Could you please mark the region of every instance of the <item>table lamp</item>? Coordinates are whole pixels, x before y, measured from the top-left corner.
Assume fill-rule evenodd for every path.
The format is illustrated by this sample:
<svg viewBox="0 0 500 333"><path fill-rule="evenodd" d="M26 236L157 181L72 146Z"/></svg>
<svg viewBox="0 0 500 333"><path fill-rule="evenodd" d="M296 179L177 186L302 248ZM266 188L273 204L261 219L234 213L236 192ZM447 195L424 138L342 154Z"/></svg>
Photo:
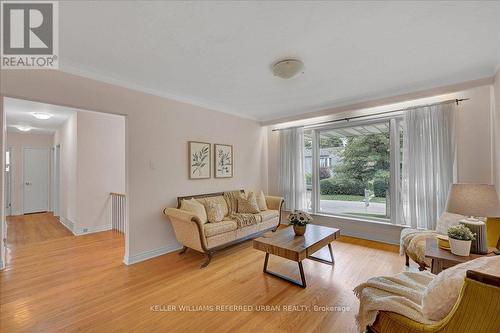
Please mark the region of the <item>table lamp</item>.
<svg viewBox="0 0 500 333"><path fill-rule="evenodd" d="M453 184L450 189L446 209L447 212L468 216L467 219L460 221L460 223L466 225L472 232L476 234L476 239L472 243L470 252L483 254L488 252L487 231L486 223L484 221L500 203L494 185L480 184L463 184Z"/></svg>

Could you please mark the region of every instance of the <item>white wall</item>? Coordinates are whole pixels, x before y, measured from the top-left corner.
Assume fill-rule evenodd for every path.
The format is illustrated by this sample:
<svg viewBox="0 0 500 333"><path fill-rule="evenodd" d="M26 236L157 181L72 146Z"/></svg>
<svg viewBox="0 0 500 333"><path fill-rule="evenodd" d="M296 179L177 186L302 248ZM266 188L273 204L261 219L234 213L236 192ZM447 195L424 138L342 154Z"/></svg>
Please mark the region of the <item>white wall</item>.
<svg viewBox="0 0 500 333"><path fill-rule="evenodd" d="M126 182L125 167L125 118L121 116L92 112L83 111L77 113L77 176L78 180L77 187L77 206L78 212L76 233L82 233L84 229L93 230L99 230L110 228L110 192L125 193Z"/></svg>
<svg viewBox="0 0 500 333"><path fill-rule="evenodd" d="M267 176L266 131L257 122L148 94L56 71L31 70L15 71L1 70L0 94L8 96L87 110L127 115L127 142L126 147L128 218L125 261L133 262L139 259L171 251L179 247L168 219L162 213L162 208L176 206L176 196L197 193L203 193L242 188L267 190ZM188 180L187 140L234 144L234 177L229 179Z"/></svg>
<svg viewBox="0 0 500 333"><path fill-rule="evenodd" d="M491 86L484 86L471 89L455 94L471 100L463 102L459 106L457 121L457 160L458 182L471 183L482 183L493 184L493 168L492 145L493 144L491 122Z"/></svg>
<svg viewBox="0 0 500 333"><path fill-rule="evenodd" d="M500 68L496 74L493 89L493 97L492 99L495 105L492 109L492 120L494 132L494 144L493 148L494 156L494 178L497 191L500 199Z"/></svg>
<svg viewBox="0 0 500 333"><path fill-rule="evenodd" d="M125 169L125 117L81 110L74 113L58 130L54 136L54 145L61 145L60 207L62 222L66 225L76 234L105 230L111 228L110 221L109 193L114 192L125 193L126 182Z"/></svg>
<svg viewBox="0 0 500 333"><path fill-rule="evenodd" d="M60 197L59 208L61 221L72 230L77 220L77 163L77 115L74 114L57 130L54 136L54 146L60 145L60 170L59 199Z"/></svg>
<svg viewBox="0 0 500 333"><path fill-rule="evenodd" d="M6 146L11 148L11 207L12 215L23 215L23 153L24 148L45 148L50 151L53 141L53 134L40 134L20 133L8 131L6 137ZM47 194L49 199L49 209L52 209L50 192L52 184L49 176L49 190Z"/></svg>

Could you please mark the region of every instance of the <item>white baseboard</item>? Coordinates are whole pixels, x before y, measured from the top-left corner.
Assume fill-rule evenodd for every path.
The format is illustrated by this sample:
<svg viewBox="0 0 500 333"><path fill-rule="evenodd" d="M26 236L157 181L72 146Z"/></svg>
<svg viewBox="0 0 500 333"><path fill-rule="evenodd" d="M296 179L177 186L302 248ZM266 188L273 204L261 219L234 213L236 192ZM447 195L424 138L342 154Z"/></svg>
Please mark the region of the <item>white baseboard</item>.
<svg viewBox="0 0 500 333"><path fill-rule="evenodd" d="M124 262L126 265L130 265L150 259L159 256L179 250L183 247L176 244L175 245L171 245L152 250L141 253L135 255L129 256L124 257Z"/></svg>
<svg viewBox="0 0 500 333"><path fill-rule="evenodd" d="M105 225L92 227L82 228L78 228L74 229L73 233L77 236L88 234L105 231L112 230L112 225L110 224Z"/></svg>
<svg viewBox="0 0 500 333"><path fill-rule="evenodd" d="M64 217L60 216L59 219L60 223L64 226L76 236L105 231L111 230L112 229L112 225L110 224L99 226L84 228L75 228L75 223L68 219Z"/></svg>
<svg viewBox="0 0 500 333"><path fill-rule="evenodd" d="M74 229L73 231L74 225L74 223L68 219L65 218L61 216L58 217L60 223L64 226L70 231L74 234Z"/></svg>

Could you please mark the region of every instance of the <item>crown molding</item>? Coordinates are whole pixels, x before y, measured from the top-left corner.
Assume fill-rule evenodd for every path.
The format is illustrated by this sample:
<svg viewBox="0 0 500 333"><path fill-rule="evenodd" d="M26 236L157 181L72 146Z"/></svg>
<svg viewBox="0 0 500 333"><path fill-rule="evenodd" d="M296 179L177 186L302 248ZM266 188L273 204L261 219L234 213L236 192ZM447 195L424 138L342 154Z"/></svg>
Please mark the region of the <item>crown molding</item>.
<svg viewBox="0 0 500 333"><path fill-rule="evenodd" d="M107 75L100 74L90 70L84 69L77 65L66 61L60 64L60 71L128 89L171 100L204 108L216 112L227 114L238 118L256 122L262 126L268 126L288 122L298 121L306 119L331 115L336 113L352 111L376 107L403 102L414 99L424 98L433 96L455 92L480 86L492 84L495 79L495 75L474 80L422 90L392 96L373 99L368 99L365 101L336 106L321 108L317 110L302 113L290 116L281 117L269 120L260 120L257 118L243 115L234 110L231 110L220 104L205 100L195 98L149 88L142 85L133 83ZM496 75L500 72L500 68L497 68Z"/></svg>
<svg viewBox="0 0 500 333"><path fill-rule="evenodd" d="M269 126L284 123L304 120L312 118L330 116L338 113L345 112L355 111L383 106L393 104L405 102L418 99L457 92L481 86L489 85L493 84L495 77L492 76L482 78L428 89L381 98L368 100L356 103L327 108L319 110L286 117L278 118L273 120L263 121L259 122L263 126Z"/></svg>
<svg viewBox="0 0 500 333"><path fill-rule="evenodd" d="M66 61L60 64L59 71L79 76L98 81L129 89L179 102L192 105L213 111L226 114L247 120L250 120L256 122L260 121L256 118L244 115L242 115L234 110L229 109L222 105L211 101L196 98L149 88L139 84L132 83L122 79L115 78L109 75L100 74L90 70L84 69L75 64Z"/></svg>

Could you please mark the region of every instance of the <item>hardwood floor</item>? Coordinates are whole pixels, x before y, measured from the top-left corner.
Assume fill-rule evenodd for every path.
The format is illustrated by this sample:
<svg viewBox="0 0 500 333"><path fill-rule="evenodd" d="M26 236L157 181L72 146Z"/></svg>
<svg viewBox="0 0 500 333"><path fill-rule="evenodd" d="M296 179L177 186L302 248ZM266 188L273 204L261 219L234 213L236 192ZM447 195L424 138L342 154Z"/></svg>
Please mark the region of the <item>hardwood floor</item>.
<svg viewBox="0 0 500 333"><path fill-rule="evenodd" d="M264 253L253 249L250 241L217 253L209 266L204 269L198 268L204 256L189 249L183 256L172 253L130 266L123 265L123 235L109 231L77 237L70 235L48 237L31 242L24 240L9 248L7 267L0 274L0 332L236 332L356 332L354 318L358 305L352 290L356 285L373 276L397 273L404 269L404 259L400 257L397 246L344 237L332 243L336 262L334 267L310 260L303 261L309 287L304 289L262 273ZM297 263L271 256L269 263L270 269L298 277ZM198 311L180 311L180 306L221 305L247 306L246 311ZM26 223L22 228L10 227L9 231L35 233L29 226L43 229L42 225L54 225L46 215L39 225ZM314 311L314 306L347 307L347 311ZM257 306L280 306L278 311L265 311ZM321 256L328 256L327 250L322 250ZM19 234L10 240L23 239ZM39 238L30 235L31 240ZM26 219L37 218L29 215Z"/></svg>
<svg viewBox="0 0 500 333"><path fill-rule="evenodd" d="M66 228L54 217L52 213L39 213L41 214L36 214L13 216L6 217L7 229L7 246L12 247L22 245L31 244L39 242L68 236L72 236L72 233Z"/></svg>

